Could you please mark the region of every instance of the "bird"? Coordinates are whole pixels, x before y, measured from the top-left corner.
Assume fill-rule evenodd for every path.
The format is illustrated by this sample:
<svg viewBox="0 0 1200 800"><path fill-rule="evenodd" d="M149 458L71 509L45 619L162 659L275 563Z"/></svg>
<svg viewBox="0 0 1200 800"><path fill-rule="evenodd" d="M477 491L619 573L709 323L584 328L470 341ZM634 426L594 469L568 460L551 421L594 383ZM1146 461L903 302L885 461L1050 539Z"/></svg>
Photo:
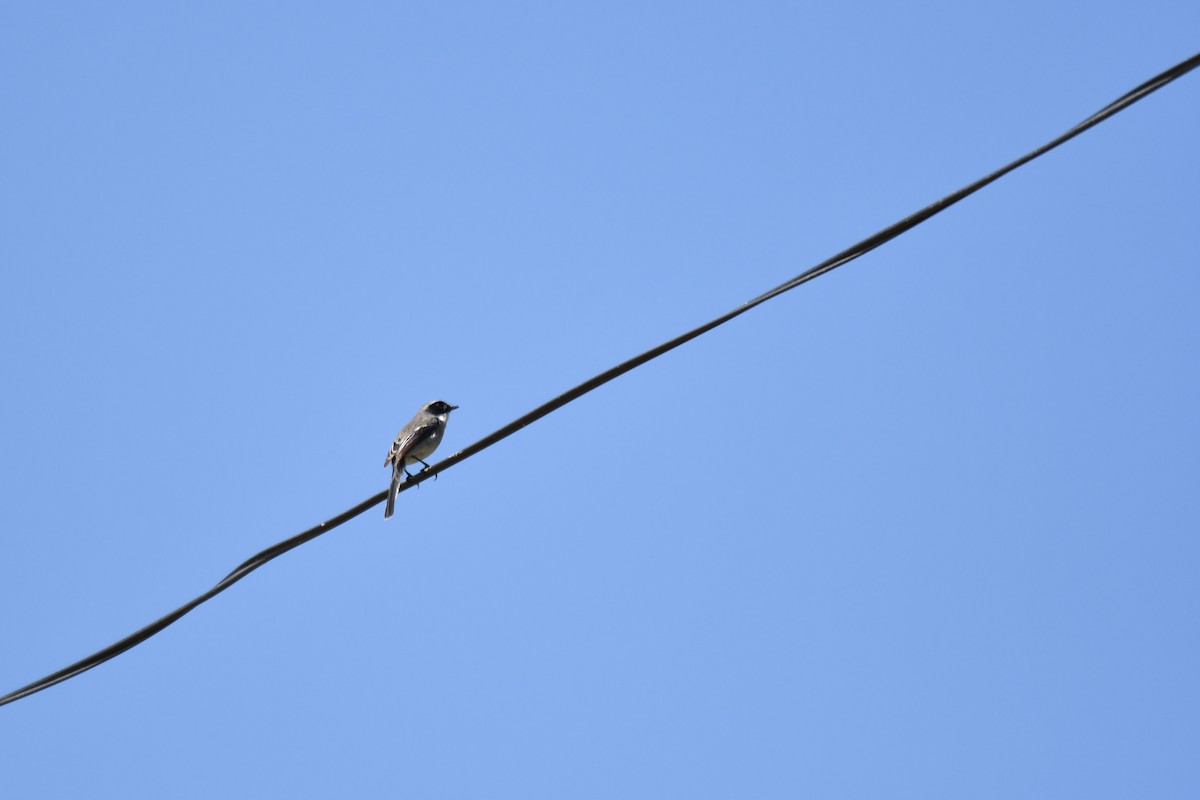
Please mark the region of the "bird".
<svg viewBox="0 0 1200 800"><path fill-rule="evenodd" d="M450 412L460 407L441 400L435 400L422 406L411 420L401 429L391 446L385 461L385 466L392 466L393 470L384 516L385 520L392 516L402 474L412 477L406 468L410 463L421 462L426 470L430 467L424 460L436 450L443 436Z"/></svg>

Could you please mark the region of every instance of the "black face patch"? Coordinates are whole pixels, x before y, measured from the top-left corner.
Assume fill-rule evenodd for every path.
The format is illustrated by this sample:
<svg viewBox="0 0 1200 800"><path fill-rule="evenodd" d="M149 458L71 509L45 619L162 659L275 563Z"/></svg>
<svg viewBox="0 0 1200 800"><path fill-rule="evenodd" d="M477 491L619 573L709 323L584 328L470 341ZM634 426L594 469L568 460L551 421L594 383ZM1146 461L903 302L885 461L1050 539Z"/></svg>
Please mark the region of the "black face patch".
<svg viewBox="0 0 1200 800"><path fill-rule="evenodd" d="M431 403L428 408L430 412L436 415L447 413L453 409L454 407L447 403L439 400Z"/></svg>

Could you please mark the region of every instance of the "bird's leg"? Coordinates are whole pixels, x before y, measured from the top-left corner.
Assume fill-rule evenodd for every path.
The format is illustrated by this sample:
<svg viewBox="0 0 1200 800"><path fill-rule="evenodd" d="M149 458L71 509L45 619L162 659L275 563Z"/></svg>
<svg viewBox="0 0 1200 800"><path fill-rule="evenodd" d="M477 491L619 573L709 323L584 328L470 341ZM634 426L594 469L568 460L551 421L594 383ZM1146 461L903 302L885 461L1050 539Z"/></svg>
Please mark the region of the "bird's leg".
<svg viewBox="0 0 1200 800"><path fill-rule="evenodd" d="M430 465L421 459L417 458L416 460L420 462L423 466L422 473L429 469L430 469ZM435 474L433 478L436 481L439 475Z"/></svg>
<svg viewBox="0 0 1200 800"><path fill-rule="evenodd" d="M406 467L402 467L403 470L407 478L406 482L410 482L414 477L414 475L408 471ZM419 489L420 488L420 484L416 482L415 486Z"/></svg>

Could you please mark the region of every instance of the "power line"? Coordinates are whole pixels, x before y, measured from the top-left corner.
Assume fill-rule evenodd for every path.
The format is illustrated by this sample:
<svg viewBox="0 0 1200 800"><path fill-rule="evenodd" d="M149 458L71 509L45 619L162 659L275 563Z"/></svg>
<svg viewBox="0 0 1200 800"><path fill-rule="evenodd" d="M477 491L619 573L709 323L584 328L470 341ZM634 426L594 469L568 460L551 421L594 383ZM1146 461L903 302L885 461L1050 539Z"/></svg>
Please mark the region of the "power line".
<svg viewBox="0 0 1200 800"><path fill-rule="evenodd" d="M400 491L405 491L487 448L572 401L635 368L725 323L767 301L856 259L916 226L1007 174L1075 137L1199 66L1200 57L1198 53L1131 90L1061 135L995 171L861 241L761 295L716 318L609 369L565 392L422 472L400 486ZM243 562L208 591L172 612L119 641L75 663L0 698L0 705L8 704L78 675L130 649L156 634L192 610L275 558L339 526L385 500L387 492L383 491L319 525L269 547Z"/></svg>

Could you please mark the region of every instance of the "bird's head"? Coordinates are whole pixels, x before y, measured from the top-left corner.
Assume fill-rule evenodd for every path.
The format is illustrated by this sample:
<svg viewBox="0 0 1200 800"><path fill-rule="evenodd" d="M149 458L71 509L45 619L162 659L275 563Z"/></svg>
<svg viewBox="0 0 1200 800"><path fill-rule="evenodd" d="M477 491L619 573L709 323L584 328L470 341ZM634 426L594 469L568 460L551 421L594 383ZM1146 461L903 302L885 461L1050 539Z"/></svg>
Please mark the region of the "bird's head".
<svg viewBox="0 0 1200 800"><path fill-rule="evenodd" d="M436 400L426 404L422 409L424 412L438 416L447 415L451 411L459 407L456 405L451 405L441 400Z"/></svg>

